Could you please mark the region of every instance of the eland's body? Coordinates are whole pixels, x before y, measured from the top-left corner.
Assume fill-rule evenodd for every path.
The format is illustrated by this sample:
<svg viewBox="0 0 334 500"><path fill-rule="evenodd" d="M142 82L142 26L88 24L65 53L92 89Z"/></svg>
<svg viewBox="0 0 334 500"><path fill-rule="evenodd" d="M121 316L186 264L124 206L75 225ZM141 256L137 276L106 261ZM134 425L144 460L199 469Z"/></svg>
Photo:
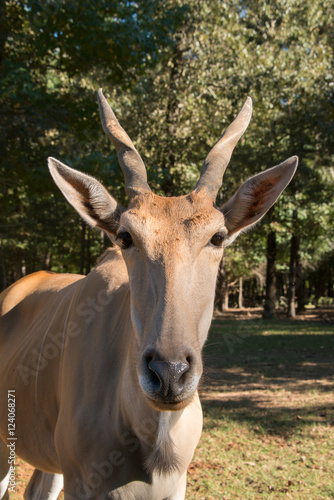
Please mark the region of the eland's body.
<svg viewBox="0 0 334 500"><path fill-rule="evenodd" d="M293 176L298 161L293 158L248 180L228 203L218 210L214 202L224 171L237 141L247 127L251 114L251 103L249 98L236 119L206 158L198 184L191 194L177 198L164 198L153 194L147 184L145 168L131 141L123 131L100 91L99 101L103 127L116 147L130 200L128 209L123 209L96 180L50 158L49 165L53 178L68 200L87 222L104 230L116 245L87 277L39 272L20 280L0 295L0 399L0 499L7 498L8 472L8 409L6 405L8 390L16 391L15 449L17 454L37 469L26 491L26 498L56 499L64 480L65 499L179 500L185 497L186 471L201 435L202 415L197 389L202 372L201 354L212 316L216 277L223 250L243 229L259 220L272 205Z"/></svg>

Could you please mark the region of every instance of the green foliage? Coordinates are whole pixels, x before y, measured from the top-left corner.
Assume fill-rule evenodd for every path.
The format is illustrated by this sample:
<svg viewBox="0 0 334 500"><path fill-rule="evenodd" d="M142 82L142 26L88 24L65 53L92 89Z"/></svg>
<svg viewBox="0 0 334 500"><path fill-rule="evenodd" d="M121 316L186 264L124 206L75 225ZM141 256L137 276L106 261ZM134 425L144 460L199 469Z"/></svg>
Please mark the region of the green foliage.
<svg viewBox="0 0 334 500"><path fill-rule="evenodd" d="M256 230L242 237L226 255L227 274L230 280L248 276L265 264L266 233L273 230L277 233L279 269L286 270L288 265L288 245L292 232L300 235L303 266L316 265L331 249L334 210L333 141L332 127L333 119L333 8L329 0L268 2L264 0L242 1L180 0L124 2L60 1L1 1L0 65L1 145L0 234L1 238L0 265L1 287L19 277L24 260L28 272L46 267L78 271L84 250L85 269L89 269L104 245L99 234L87 232L83 240L80 221L53 186L46 167L46 156L54 156L101 179L119 201L126 204L122 179L115 155L100 127L95 94L100 85L145 161L151 186L159 194L177 195L191 190L196 182L203 159L250 94L254 102L254 115L250 126L231 160L218 201L222 202L232 195L246 178L295 154L301 156L298 173L276 206Z"/></svg>
<svg viewBox="0 0 334 500"><path fill-rule="evenodd" d="M114 152L110 156L110 145L101 130L94 91L101 85L111 89L120 86L125 90L124 99L119 105L131 106L130 95L136 81L155 66L157 57L171 41L170 32L184 8L169 10L158 10L154 2L146 2L138 5L131 2L38 2L17 2L9 0L1 3L3 21L0 43L1 78L0 83L2 160L0 170L1 183L0 202L2 207L0 217L1 256L0 260L1 288L18 278L23 271L28 272L47 267L55 270L78 271L83 242L80 238L81 224L78 217L56 190L48 173L46 162L48 156L57 156L75 168L80 168L102 180L106 186L111 185L113 194L121 201L125 201L122 186L123 182ZM101 252L100 235L94 233L85 237L90 240L87 250L86 269L90 267Z"/></svg>

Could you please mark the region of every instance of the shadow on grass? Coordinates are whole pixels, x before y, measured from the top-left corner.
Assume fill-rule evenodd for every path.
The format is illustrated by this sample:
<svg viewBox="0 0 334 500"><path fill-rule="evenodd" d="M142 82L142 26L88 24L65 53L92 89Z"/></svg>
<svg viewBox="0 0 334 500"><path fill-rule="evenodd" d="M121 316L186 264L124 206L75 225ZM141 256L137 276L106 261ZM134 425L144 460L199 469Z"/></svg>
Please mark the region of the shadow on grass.
<svg viewBox="0 0 334 500"><path fill-rule="evenodd" d="M204 363L206 367L201 387L201 393L204 412L209 413L214 419L247 422L249 426L261 432L288 436L300 429L317 423L334 425L334 399L332 395L334 391L334 326L324 323L248 320L239 320L215 321L204 354Z"/></svg>
<svg viewBox="0 0 334 500"><path fill-rule="evenodd" d="M276 407L260 408L257 406L256 402L248 398L241 398L237 401L233 401L222 403L215 400L207 400L202 403L205 419L204 427L208 429L221 425L222 420L227 422L227 426L231 421L246 424L248 428L259 434L266 434L280 436L287 438L306 428L313 429L315 425L334 425L334 404L318 405L303 408L303 407L294 408L284 407L274 408Z"/></svg>

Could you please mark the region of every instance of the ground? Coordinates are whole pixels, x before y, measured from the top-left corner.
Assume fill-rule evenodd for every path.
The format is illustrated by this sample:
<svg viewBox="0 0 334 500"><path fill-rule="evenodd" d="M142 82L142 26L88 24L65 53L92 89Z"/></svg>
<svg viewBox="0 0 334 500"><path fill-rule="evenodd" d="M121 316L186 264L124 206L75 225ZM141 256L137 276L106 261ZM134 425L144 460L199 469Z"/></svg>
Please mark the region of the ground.
<svg viewBox="0 0 334 500"><path fill-rule="evenodd" d="M200 390L204 414L204 428L202 437L189 470L187 500L239 500L262 499L325 500L334 499L334 311L328 310L309 311L295 320L287 320L281 316L273 320L261 320L260 311L251 310L240 313L236 311L217 316L213 324L204 354L205 371ZM22 498L23 488L29 476L29 467L18 459L17 476L19 484L11 499L15 500Z"/></svg>

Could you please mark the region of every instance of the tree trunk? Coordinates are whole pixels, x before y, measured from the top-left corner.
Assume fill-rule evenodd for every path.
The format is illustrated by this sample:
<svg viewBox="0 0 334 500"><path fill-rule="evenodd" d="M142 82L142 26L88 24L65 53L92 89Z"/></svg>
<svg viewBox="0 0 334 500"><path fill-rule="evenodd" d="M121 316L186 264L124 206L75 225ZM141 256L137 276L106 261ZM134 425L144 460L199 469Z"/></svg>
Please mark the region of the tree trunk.
<svg viewBox="0 0 334 500"><path fill-rule="evenodd" d="M24 259L23 259L21 263L21 275L22 277L26 276L26 263Z"/></svg>
<svg viewBox="0 0 334 500"><path fill-rule="evenodd" d="M328 297L330 297L330 298L334 296L333 289L332 268L329 272L327 287L328 288L327 293L328 293Z"/></svg>
<svg viewBox="0 0 334 500"><path fill-rule="evenodd" d="M104 231L100 231L100 255L102 255L104 251L105 251L107 246L105 242L105 235Z"/></svg>
<svg viewBox="0 0 334 500"><path fill-rule="evenodd" d="M47 251L44 257L44 269L49 270L51 269L51 253L48 251Z"/></svg>
<svg viewBox="0 0 334 500"><path fill-rule="evenodd" d="M91 252L90 248L91 238L91 233L89 229L89 227L87 233L86 249L86 253L87 257L86 262L86 274L88 274L90 272L91 268Z"/></svg>
<svg viewBox="0 0 334 500"><path fill-rule="evenodd" d="M290 254L289 277L288 290L287 294L288 300L288 305L287 316L293 318L294 318L296 314L295 305L295 293L296 289L295 285L296 277L296 258L297 244L296 237L292 235L290 243Z"/></svg>
<svg viewBox="0 0 334 500"><path fill-rule="evenodd" d="M79 274L84 274L85 264L86 243L86 225L84 221L82 221L81 224L81 234L80 253L80 267Z"/></svg>
<svg viewBox="0 0 334 500"><path fill-rule="evenodd" d="M3 245L1 240L0 242L0 292L4 290L6 288L7 284L6 273L6 269L4 256Z"/></svg>
<svg viewBox="0 0 334 500"><path fill-rule="evenodd" d="M225 258L224 255L220 263L217 280L216 295L217 306L218 310L223 311L221 312L228 310L228 283L226 274L225 269Z"/></svg>
<svg viewBox="0 0 334 500"><path fill-rule="evenodd" d="M264 307L263 314L263 318L269 318L275 316L276 288L276 234L273 230L268 234L267 241L267 259L266 282L266 290Z"/></svg>
<svg viewBox="0 0 334 500"><path fill-rule="evenodd" d="M288 317L294 318L296 315L296 307L295 302L297 297L299 298L298 311L302 311L304 308L304 290L300 259L299 237L294 235L291 237L290 250L290 266L289 275L288 298L288 309L287 313Z"/></svg>
<svg viewBox="0 0 334 500"><path fill-rule="evenodd" d="M223 290L222 310L223 311L228 311L229 309L229 300L228 285L227 278L224 283Z"/></svg>
<svg viewBox="0 0 334 500"><path fill-rule="evenodd" d="M297 309L297 313L305 311L305 285L304 280L301 260L300 253L300 238L298 235L297 239L297 243L296 264L296 287Z"/></svg>
<svg viewBox="0 0 334 500"><path fill-rule="evenodd" d="M238 301L238 305L239 309L243 309L243 279L241 276L239 279L239 290Z"/></svg>

